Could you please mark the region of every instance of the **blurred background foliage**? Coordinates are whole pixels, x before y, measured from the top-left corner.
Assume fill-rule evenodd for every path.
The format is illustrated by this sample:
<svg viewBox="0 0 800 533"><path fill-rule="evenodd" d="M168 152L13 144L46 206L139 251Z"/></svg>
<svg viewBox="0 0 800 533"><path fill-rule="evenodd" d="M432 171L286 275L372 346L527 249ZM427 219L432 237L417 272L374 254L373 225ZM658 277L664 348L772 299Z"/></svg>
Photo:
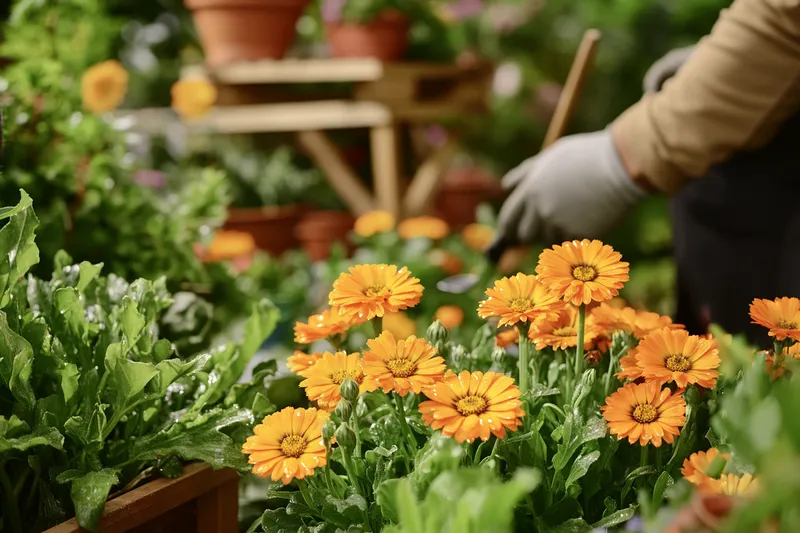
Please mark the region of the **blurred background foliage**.
<svg viewBox="0 0 800 533"><path fill-rule="evenodd" d="M595 64L569 130L573 132L600 130L641 96L641 79L650 65L670 49L692 43L705 35L729 0L454 0L439 0L430 12L437 16L422 17L413 30L410 59L474 61L481 58L498 65L489 115L472 118L463 131L464 150L477 163L499 176L538 150L551 112L585 28L597 27L604 33ZM126 108L169 106L171 84L179 78L182 67L202 61L202 52L189 14L181 0L105 0L105 8L111 55L99 47L88 49L99 57L81 59L87 64L106 57L117 57L131 73ZM635 305L647 305L655 311L670 312L675 272L670 258L671 238L666 199L656 196L642 205L626 224L607 239L634 265L634 276L625 296ZM298 24L298 38L290 55L301 56L325 54L320 4L315 2ZM10 0L0 1L0 15L8 17ZM27 0L34 5L48 0Z"/></svg>

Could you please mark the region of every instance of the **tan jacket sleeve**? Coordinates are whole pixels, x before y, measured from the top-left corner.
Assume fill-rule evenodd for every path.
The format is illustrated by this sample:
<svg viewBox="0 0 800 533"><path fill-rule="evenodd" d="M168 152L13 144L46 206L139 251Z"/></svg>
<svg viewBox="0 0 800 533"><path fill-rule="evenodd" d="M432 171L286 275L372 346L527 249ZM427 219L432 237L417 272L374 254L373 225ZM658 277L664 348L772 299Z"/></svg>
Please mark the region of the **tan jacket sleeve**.
<svg viewBox="0 0 800 533"><path fill-rule="evenodd" d="M800 0L735 0L731 7L723 12L709 36L703 39L675 77L667 82L661 92L647 95L618 118L612 127L622 158L635 179L643 179L664 192L676 192L688 178L703 176L712 165L722 162L738 151L756 148L765 144L774 136L782 123L800 108Z"/></svg>

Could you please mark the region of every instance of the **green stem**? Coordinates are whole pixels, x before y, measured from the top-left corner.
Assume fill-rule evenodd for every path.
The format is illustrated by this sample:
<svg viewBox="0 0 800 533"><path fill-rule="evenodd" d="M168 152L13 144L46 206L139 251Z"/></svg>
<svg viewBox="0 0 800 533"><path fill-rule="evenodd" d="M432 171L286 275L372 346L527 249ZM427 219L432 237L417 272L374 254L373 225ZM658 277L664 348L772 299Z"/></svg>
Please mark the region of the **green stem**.
<svg viewBox="0 0 800 533"><path fill-rule="evenodd" d="M640 467L648 466L649 462L649 444L641 446L640 463ZM647 476L640 476L637 484L639 489L644 488L645 478Z"/></svg>
<svg viewBox="0 0 800 533"><path fill-rule="evenodd" d="M569 353L566 351L564 351L564 359L566 370L566 374L565 385L563 389L564 395L565 396L564 401L565 404L569 404L571 402L573 381L573 370L572 363L569 359Z"/></svg>
<svg viewBox="0 0 800 533"><path fill-rule="evenodd" d="M306 481L298 479L296 481L300 491L302 497L307 507L309 507L312 511L316 511L315 507L312 499L308 493L308 487Z"/></svg>
<svg viewBox="0 0 800 533"><path fill-rule="evenodd" d="M359 480L355 472L355 468L349 453L346 450L342 449L342 455L344 462L345 469L351 482L357 493L366 499L366 497L363 493ZM364 532L371 532L369 518L365 510L362 510L362 517L364 525Z"/></svg>
<svg viewBox="0 0 800 533"><path fill-rule="evenodd" d="M8 509L8 515L11 528L14 533L22 533L22 524L17 500L15 492L10 480L5 469L5 461L0 464L0 484L6 494L7 505Z"/></svg>
<svg viewBox="0 0 800 533"><path fill-rule="evenodd" d="M355 452L356 456L361 457L362 443L359 428L359 421L357 411L359 396L354 404L352 410L351 418L355 435L356 442L355 445Z"/></svg>
<svg viewBox="0 0 800 533"><path fill-rule="evenodd" d="M784 341L774 341L774 347L775 355L773 368L776 370L779 369L782 364L783 359L783 355Z"/></svg>
<svg viewBox="0 0 800 533"><path fill-rule="evenodd" d="M580 376L582 373L584 365L584 349L585 327L585 304L580 304L578 311L577 342L576 349L576 355L575 364L576 376Z"/></svg>
<svg viewBox="0 0 800 533"><path fill-rule="evenodd" d="M532 344L528 337L528 331L529 327L527 323L518 323L519 337L519 358L518 362L519 380L519 388L522 395L529 391L530 387L530 359Z"/></svg>
<svg viewBox="0 0 800 533"><path fill-rule="evenodd" d="M628 350L627 346L620 353L615 355L609 350L609 363L608 370L604 378L604 398L610 394L611 382L615 367L617 361L625 355Z"/></svg>
<svg viewBox="0 0 800 533"><path fill-rule="evenodd" d="M370 322L373 329L374 337L380 336L383 331L383 317L374 317Z"/></svg>
<svg viewBox="0 0 800 533"><path fill-rule="evenodd" d="M403 432L405 436L406 443L408 447L408 450L412 457L416 455L417 448L416 439L410 427L407 422L403 398L398 393L392 393L394 399L398 417Z"/></svg>

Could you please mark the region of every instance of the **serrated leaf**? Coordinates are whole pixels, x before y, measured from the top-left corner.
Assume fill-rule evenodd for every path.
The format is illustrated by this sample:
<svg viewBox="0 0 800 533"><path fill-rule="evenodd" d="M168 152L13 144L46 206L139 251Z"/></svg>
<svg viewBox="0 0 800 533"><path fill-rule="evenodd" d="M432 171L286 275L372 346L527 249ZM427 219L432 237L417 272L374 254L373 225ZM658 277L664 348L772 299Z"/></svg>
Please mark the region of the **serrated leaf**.
<svg viewBox="0 0 800 533"><path fill-rule="evenodd" d="M88 473L73 480L70 494L75 510L76 518L80 526L91 531L97 531L99 520L103 512L105 503L108 497L111 487L118 482L117 470L107 468L102 470Z"/></svg>
<svg viewBox="0 0 800 533"><path fill-rule="evenodd" d="M52 427L48 428L46 427L38 428L31 433L28 424L13 415L10 420L0 416L0 454L9 450L24 451L37 446L48 446L60 450L63 448L64 437L57 429Z"/></svg>
<svg viewBox="0 0 800 533"><path fill-rule="evenodd" d="M158 373L155 365L148 363L131 361L123 357L120 353L120 344L112 344L106 352L106 367L111 376L110 387L114 394L112 406L115 410L124 409L133 399L137 395L143 391L145 387Z"/></svg>
<svg viewBox="0 0 800 533"><path fill-rule="evenodd" d="M145 323L145 318L139 311L136 302L129 297L125 296L122 303L123 307L120 318L120 324L124 335L130 346L133 346L144 327Z"/></svg>
<svg viewBox="0 0 800 533"><path fill-rule="evenodd" d="M0 310L0 378L9 389L16 400L29 410L33 409L36 399L29 381L31 375L33 363L33 350L28 341L13 331L9 327L6 314Z"/></svg>
<svg viewBox="0 0 800 533"><path fill-rule="evenodd" d="M166 359L155 365L158 375L155 380L157 393L161 396L165 394L169 385L183 376L190 375L203 369L211 358L211 354L203 354L187 361L183 361L179 359Z"/></svg>
<svg viewBox="0 0 800 533"><path fill-rule="evenodd" d="M2 219L8 218L9 220L0 230L0 308L6 307L10 300L12 290L17 282L27 273L29 269L39 261L39 252L34 240L34 232L39 223L32 207L32 201L26 192L20 190L20 202L14 207L4 209Z"/></svg>
<svg viewBox="0 0 800 533"><path fill-rule="evenodd" d="M78 390L80 374L78 367L72 363L67 363L56 371L59 377L63 396L65 402L69 402Z"/></svg>
<svg viewBox="0 0 800 533"><path fill-rule="evenodd" d="M79 279L75 289L82 294L89 285L100 273L103 267L103 263L93 264L85 261L80 263L79 268Z"/></svg>

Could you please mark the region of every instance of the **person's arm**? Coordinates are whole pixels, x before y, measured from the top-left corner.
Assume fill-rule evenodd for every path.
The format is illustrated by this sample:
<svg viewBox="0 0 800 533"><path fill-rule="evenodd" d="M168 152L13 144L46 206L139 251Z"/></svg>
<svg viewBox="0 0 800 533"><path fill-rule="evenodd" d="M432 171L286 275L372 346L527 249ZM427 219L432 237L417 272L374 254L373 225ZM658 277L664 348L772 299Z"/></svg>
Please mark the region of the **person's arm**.
<svg viewBox="0 0 800 533"><path fill-rule="evenodd" d="M712 165L722 162L738 151L756 148L765 144L773 137L783 122L800 108L800 0L736 0L730 8L722 13L711 34L698 44L688 60L660 92L648 95L618 118L612 125L613 136L625 168L635 181L668 192L677 191L689 178L703 176Z"/></svg>

